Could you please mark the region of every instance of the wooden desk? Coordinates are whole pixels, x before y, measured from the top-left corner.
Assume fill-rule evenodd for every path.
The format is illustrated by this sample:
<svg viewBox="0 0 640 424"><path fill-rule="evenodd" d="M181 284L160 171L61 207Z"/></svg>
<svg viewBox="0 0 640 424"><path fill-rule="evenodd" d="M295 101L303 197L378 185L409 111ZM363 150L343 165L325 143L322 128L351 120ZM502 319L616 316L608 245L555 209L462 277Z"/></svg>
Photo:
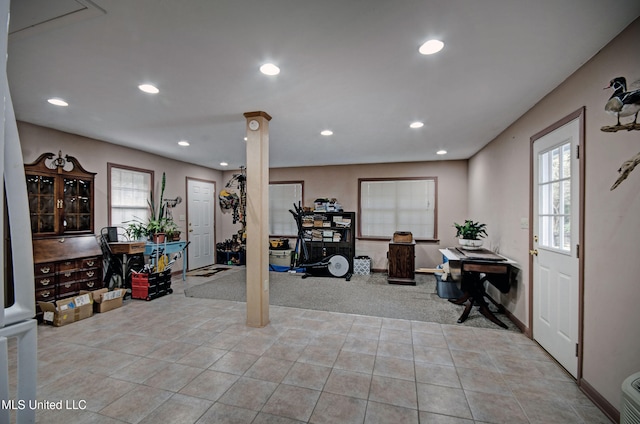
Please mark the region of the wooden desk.
<svg viewBox="0 0 640 424"><path fill-rule="evenodd" d="M146 242L142 241L137 241L135 242L109 242L108 244L112 255L119 257L122 275L122 283L121 287L127 288L131 287L128 277L130 273L130 262L135 259L135 255L141 255L144 253Z"/></svg>
<svg viewBox="0 0 640 424"><path fill-rule="evenodd" d="M449 300L450 302L461 305L468 302L463 313L457 322L462 323L467 319L474 304L479 307L479 312L488 319L503 328L508 328L505 324L499 320L489 308L485 300L486 293L484 283L489 282L503 293L508 293L517 273L514 261L485 249L475 250L467 250L459 248L439 249L444 257L448 258L452 278L456 273L461 285L461 289L464 294L461 298ZM494 302L500 311L503 306ZM454 270L459 269L459 273L454 272Z"/></svg>

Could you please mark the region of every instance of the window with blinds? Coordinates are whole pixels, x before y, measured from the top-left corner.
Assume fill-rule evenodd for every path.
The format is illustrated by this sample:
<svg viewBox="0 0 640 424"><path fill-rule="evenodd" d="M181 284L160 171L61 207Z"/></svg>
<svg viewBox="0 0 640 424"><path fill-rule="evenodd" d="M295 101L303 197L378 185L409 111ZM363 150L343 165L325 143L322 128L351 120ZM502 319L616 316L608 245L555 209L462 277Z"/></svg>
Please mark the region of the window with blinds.
<svg viewBox="0 0 640 424"><path fill-rule="evenodd" d="M360 218L359 223L359 237L375 239L390 239L396 231L408 231L412 233L414 239L423 239L428 240L436 238L436 202L437 182L436 178L428 178L396 179L359 179Z"/></svg>
<svg viewBox="0 0 640 424"><path fill-rule="evenodd" d="M153 180L153 171L130 168L118 165L109 164L109 190L110 195L109 199L110 221L110 226L127 226L126 222L134 220L146 222L149 214L148 209L148 201Z"/></svg>
<svg viewBox="0 0 640 424"><path fill-rule="evenodd" d="M294 206L302 203L303 195L303 182L275 182L269 184L269 234L272 236L290 236L295 237L298 232L297 226L293 215L289 212Z"/></svg>

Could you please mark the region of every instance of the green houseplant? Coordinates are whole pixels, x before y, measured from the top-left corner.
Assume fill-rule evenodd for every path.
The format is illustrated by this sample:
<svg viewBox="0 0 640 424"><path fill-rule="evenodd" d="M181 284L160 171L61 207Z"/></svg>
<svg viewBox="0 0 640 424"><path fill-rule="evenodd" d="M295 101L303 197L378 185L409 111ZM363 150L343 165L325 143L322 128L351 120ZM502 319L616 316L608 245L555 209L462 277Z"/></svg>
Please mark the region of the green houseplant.
<svg viewBox="0 0 640 424"><path fill-rule="evenodd" d="M134 221L129 221L127 226L125 229L125 235L129 241L136 241L144 239L148 236L148 232L145 224L139 221L133 220Z"/></svg>
<svg viewBox="0 0 640 424"><path fill-rule="evenodd" d="M464 224L453 223L457 231L456 236L459 240L460 245L468 249L479 249L482 245L483 241L481 239L487 236L486 229L486 224L472 221L473 220L465 220Z"/></svg>
<svg viewBox="0 0 640 424"><path fill-rule="evenodd" d="M161 191L159 201L157 205L154 200L154 191L150 189L150 196L148 201L149 211L149 219L146 226L147 235L156 243L163 243L166 235L166 230L167 220L164 216L164 205L162 200L164 195L166 180L166 173L163 171L161 183Z"/></svg>
<svg viewBox="0 0 640 424"><path fill-rule="evenodd" d="M167 219L166 222L165 229L166 237L171 241L179 241L181 232L179 226L171 219Z"/></svg>
<svg viewBox="0 0 640 424"><path fill-rule="evenodd" d="M150 219L146 226L147 234L152 238L155 243L163 243L166 235L166 228L167 222L166 218L161 218L159 219Z"/></svg>

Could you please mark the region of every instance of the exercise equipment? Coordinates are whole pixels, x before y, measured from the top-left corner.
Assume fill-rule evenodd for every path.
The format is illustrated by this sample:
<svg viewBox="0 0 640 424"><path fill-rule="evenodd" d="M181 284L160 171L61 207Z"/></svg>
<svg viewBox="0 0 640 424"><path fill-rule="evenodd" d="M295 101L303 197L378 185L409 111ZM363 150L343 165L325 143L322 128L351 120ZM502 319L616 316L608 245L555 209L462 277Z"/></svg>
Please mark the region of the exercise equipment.
<svg viewBox="0 0 640 424"><path fill-rule="evenodd" d="M292 256L291 269L298 268L304 268L305 272L302 278L310 276L330 276L338 278L344 277L348 282L352 275L350 268L349 260L344 255L338 254L329 255L316 262L310 262L309 252L306 245L302 223L303 210L302 206L293 204L294 210L290 209L289 211L293 216L297 224L298 232L295 249Z"/></svg>

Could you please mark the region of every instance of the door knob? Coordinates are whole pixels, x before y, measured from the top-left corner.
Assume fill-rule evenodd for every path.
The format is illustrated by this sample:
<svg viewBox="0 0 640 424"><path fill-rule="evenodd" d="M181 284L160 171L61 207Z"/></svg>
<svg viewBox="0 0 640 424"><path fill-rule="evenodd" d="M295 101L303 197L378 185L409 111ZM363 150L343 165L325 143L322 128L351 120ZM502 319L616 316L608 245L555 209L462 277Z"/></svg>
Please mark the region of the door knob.
<svg viewBox="0 0 640 424"><path fill-rule="evenodd" d="M532 250L529 251L530 255L535 256L539 255L538 254L538 250L536 249Z"/></svg>

